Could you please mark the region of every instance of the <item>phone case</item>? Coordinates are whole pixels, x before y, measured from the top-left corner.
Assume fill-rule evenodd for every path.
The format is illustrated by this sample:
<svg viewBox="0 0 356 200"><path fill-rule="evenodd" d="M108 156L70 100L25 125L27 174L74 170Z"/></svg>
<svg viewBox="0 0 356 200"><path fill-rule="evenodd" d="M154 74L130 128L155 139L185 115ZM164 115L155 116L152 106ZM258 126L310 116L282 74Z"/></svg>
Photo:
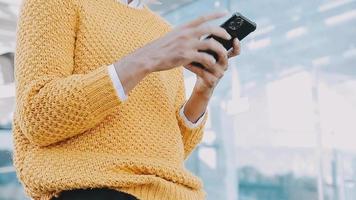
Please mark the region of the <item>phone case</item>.
<svg viewBox="0 0 356 200"><path fill-rule="evenodd" d="M220 26L223 28L231 35L232 39L230 40L226 40L213 35L208 36L206 39L213 38L223 45L224 46L226 50L230 50L233 46L233 41L236 37L237 38L241 41L242 40L248 35L252 32L256 30L257 26L255 22L253 22L241 14L237 12L225 22ZM214 51L210 50L206 50L208 51L202 51L214 56L215 59L219 59L217 55ZM202 64L195 62L192 63L192 64L199 67L205 68Z"/></svg>

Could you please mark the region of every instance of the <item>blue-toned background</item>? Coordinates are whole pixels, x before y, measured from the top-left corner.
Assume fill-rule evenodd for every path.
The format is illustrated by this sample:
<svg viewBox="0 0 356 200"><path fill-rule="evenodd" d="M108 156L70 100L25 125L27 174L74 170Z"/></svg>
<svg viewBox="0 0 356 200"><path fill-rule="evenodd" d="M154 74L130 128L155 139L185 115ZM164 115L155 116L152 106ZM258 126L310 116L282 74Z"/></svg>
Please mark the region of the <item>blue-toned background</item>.
<svg viewBox="0 0 356 200"><path fill-rule="evenodd" d="M151 7L175 26L210 12L220 10L238 11L257 22L259 29L242 42L242 53L238 58L231 60L229 69L218 87L214 97L209 105L209 119L202 142L185 165L203 179L210 200L356 200L356 21L356 0L215 0L162 0L162 5L155 5ZM11 161L12 148L11 139L11 113L14 107L13 66L13 55L17 15L20 1L10 0L0 0L0 54L6 53L0 57L0 139L0 200L25 199L24 194L16 178ZM186 87L188 96L194 84L195 78L191 73L186 72Z"/></svg>

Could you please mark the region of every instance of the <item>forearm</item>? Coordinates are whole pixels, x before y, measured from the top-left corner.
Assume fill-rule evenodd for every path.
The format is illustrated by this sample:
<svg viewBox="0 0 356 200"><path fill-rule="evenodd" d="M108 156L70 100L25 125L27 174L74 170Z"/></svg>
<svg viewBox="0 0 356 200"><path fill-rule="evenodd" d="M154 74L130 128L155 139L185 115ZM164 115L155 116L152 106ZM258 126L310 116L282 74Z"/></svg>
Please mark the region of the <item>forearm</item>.
<svg viewBox="0 0 356 200"><path fill-rule="evenodd" d="M114 67L119 78L125 93L126 94L128 94L142 79L150 73L152 72L153 67L153 63L141 60L142 59L131 59L130 56L122 59L114 63Z"/></svg>
<svg viewBox="0 0 356 200"><path fill-rule="evenodd" d="M203 137L205 122L206 124L207 115L206 108L208 103L208 99L204 95L193 92L189 100L185 102L183 109L184 114L179 115L177 118L179 127L181 131L183 144L184 144L184 158L186 159L191 153L194 149L201 141ZM188 121L193 122L188 124ZM191 126L192 123L196 125ZM180 113L183 111L181 109Z"/></svg>
<svg viewBox="0 0 356 200"><path fill-rule="evenodd" d="M193 92L189 99L188 100L185 105L184 112L185 116L193 123L199 120L199 119L205 112L207 108L208 104L209 101L212 94L212 91L206 91L208 90L202 91L197 90L199 89L194 88Z"/></svg>

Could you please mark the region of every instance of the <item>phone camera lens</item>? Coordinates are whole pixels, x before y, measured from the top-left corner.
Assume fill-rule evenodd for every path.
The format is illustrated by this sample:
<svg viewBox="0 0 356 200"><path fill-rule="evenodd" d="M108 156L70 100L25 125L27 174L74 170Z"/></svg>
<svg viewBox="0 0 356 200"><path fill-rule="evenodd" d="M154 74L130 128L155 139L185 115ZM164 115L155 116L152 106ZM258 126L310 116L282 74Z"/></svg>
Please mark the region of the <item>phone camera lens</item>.
<svg viewBox="0 0 356 200"><path fill-rule="evenodd" d="M235 19L237 20L232 20L229 25L229 27L230 29L235 31L236 30L242 26L244 22L243 19L239 18Z"/></svg>

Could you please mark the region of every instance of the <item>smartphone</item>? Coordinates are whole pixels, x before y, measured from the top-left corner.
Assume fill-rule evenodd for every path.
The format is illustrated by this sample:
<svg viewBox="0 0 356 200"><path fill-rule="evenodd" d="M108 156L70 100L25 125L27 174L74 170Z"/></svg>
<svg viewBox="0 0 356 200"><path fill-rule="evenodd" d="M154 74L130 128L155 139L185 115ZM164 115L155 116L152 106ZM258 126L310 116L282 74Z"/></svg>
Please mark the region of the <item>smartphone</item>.
<svg viewBox="0 0 356 200"><path fill-rule="evenodd" d="M216 36L212 35L210 35L204 39L208 39L212 38L216 40L222 44L225 48L226 50L230 50L233 46L233 41L236 37L237 38L241 41L243 39L251 33L256 30L257 26L256 23L250 20L241 14L237 12L232 15L228 20L224 22L221 26L223 28L231 35L232 39L230 40L226 40ZM218 56L214 51L210 50L205 50L201 52L205 52L213 56L217 61L218 57ZM206 68L201 64L193 61L192 65L203 68Z"/></svg>

